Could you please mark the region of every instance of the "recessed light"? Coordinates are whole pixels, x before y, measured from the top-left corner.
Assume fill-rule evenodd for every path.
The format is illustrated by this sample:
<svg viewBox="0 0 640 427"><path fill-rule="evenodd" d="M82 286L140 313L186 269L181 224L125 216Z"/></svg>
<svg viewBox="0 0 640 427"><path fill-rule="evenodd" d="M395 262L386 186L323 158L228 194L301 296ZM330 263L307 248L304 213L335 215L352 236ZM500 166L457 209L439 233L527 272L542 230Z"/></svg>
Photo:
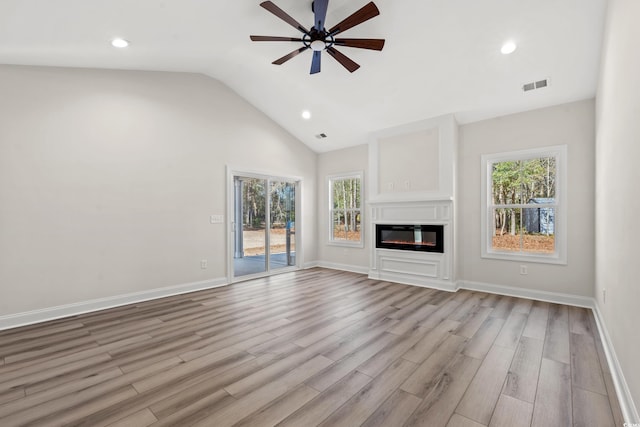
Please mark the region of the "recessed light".
<svg viewBox="0 0 640 427"><path fill-rule="evenodd" d="M303 119L308 120L311 118L311 112L307 110L304 110L301 115Z"/></svg>
<svg viewBox="0 0 640 427"><path fill-rule="evenodd" d="M511 54L512 53L516 50L517 46L514 41L507 41L502 45L501 49L501 53L505 55Z"/></svg>
<svg viewBox="0 0 640 427"><path fill-rule="evenodd" d="M124 48L128 46L129 46L129 42L127 40L119 38L116 38L111 41L112 46L119 48Z"/></svg>

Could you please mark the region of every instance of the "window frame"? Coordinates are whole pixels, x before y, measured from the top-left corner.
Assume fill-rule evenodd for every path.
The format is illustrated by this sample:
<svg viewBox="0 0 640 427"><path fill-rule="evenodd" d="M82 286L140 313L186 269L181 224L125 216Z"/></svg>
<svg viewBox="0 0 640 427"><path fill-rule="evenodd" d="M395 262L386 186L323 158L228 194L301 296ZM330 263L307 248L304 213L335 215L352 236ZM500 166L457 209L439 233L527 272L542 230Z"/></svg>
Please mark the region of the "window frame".
<svg viewBox="0 0 640 427"><path fill-rule="evenodd" d="M327 244L329 245L347 247L360 248L364 248L364 236L365 232L364 211L365 200L364 183L364 175L363 171L351 172L331 175L327 176L328 204ZM358 178L360 182L360 204L358 210L354 209L351 211L358 211L360 216L360 241L336 240L333 236L333 216L334 212L333 205L333 184L335 181Z"/></svg>
<svg viewBox="0 0 640 427"><path fill-rule="evenodd" d="M567 265L567 195L566 191L567 185L567 145L557 145L524 150L481 155L481 169L482 173L481 186L481 258L526 262ZM554 238L555 250L553 254L545 254L526 252L517 252L497 251L492 248L493 224L491 212L495 209L505 207L501 205L494 205L492 198L492 165L499 162L528 160L545 157L555 157L556 161L555 203L547 205L554 208ZM525 209L531 205L522 203L510 205L510 207Z"/></svg>

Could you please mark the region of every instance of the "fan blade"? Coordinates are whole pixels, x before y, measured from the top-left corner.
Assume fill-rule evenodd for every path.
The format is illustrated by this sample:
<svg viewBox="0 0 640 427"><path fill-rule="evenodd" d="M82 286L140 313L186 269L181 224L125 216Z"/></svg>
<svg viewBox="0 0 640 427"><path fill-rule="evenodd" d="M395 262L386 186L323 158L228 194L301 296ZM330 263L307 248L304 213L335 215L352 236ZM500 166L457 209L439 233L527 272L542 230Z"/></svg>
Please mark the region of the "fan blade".
<svg viewBox="0 0 640 427"><path fill-rule="evenodd" d="M261 6L270 12L289 24L303 33L308 35L308 30L297 21L269 0L264 2L259 5Z"/></svg>
<svg viewBox="0 0 640 427"><path fill-rule="evenodd" d="M350 72L352 73L357 70L360 66L352 60L343 54L332 47L330 47L325 50Z"/></svg>
<svg viewBox="0 0 640 427"><path fill-rule="evenodd" d="M336 38L334 41L334 45L356 48L375 50L379 51L383 49L385 43L385 39L369 39L347 38Z"/></svg>
<svg viewBox="0 0 640 427"><path fill-rule="evenodd" d="M314 26L317 31L322 31L324 28L325 22L328 6L328 0L314 0L313 3L314 18L315 18Z"/></svg>
<svg viewBox="0 0 640 427"><path fill-rule="evenodd" d="M320 72L321 70L321 51L314 51L313 56L310 74L315 74Z"/></svg>
<svg viewBox="0 0 640 427"><path fill-rule="evenodd" d="M278 65L282 65L285 62L296 56L300 53L310 48L307 46L303 46L303 47L292 52L272 62L272 64Z"/></svg>
<svg viewBox="0 0 640 427"><path fill-rule="evenodd" d="M261 36L251 35L250 38L253 41L296 41L301 42L304 41L300 38L285 37L265 36Z"/></svg>
<svg viewBox="0 0 640 427"><path fill-rule="evenodd" d="M335 35L341 32L343 32L372 18L380 14L379 10L373 2L371 2L366 5L333 27L328 31L330 35Z"/></svg>

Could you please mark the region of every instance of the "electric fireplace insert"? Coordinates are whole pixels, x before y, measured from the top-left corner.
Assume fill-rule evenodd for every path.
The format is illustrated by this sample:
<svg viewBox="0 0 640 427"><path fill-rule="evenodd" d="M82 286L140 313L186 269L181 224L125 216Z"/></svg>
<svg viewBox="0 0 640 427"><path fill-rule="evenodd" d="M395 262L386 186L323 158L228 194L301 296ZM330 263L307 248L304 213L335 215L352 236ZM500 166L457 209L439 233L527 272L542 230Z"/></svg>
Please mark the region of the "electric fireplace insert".
<svg viewBox="0 0 640 427"><path fill-rule="evenodd" d="M444 253L444 247L443 236L444 226L440 225L398 225L376 224L376 248L429 252Z"/></svg>

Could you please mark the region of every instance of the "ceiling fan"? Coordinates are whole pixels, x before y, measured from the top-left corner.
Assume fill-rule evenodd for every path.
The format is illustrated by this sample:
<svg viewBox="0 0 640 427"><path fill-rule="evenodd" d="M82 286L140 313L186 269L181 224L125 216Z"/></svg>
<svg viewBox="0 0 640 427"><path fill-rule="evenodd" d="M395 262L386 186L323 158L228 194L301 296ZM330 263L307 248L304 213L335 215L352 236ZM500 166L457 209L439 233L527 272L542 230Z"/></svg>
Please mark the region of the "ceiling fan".
<svg viewBox="0 0 640 427"><path fill-rule="evenodd" d="M265 1L259 5L295 28L303 34L300 38L250 35L251 41L283 41L300 42L303 46L284 56L274 61L273 64L280 65L309 49L313 50L313 55L310 74L315 74L321 72L321 52L324 50L346 68L350 73L355 71L361 66L337 50L336 46L375 50L382 51L385 39L341 38L336 38L337 35L380 14L375 4L371 2L329 29L325 29L325 21L329 0L316 0L311 3L314 16L314 25L309 30L269 0Z"/></svg>

